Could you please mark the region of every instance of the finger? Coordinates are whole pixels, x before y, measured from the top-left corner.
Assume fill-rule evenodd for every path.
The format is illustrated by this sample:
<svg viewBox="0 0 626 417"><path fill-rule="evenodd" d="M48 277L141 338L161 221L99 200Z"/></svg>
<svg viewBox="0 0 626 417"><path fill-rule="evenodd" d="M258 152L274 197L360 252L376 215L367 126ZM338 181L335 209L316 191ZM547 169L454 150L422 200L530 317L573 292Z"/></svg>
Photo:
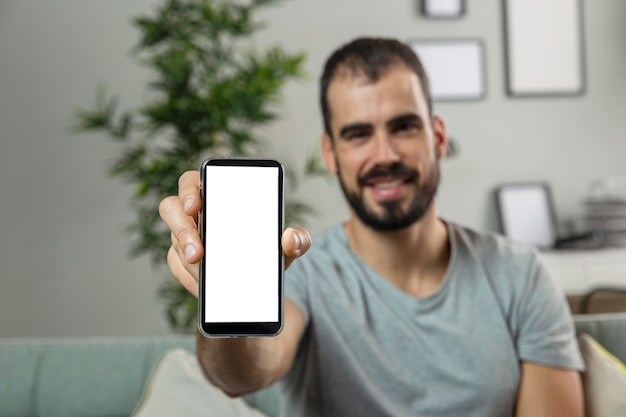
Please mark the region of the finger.
<svg viewBox="0 0 626 417"><path fill-rule="evenodd" d="M179 188L178 195L183 207L184 212L190 216L196 217L201 207L201 202L199 190L200 184L200 178L199 171L187 171L180 176L178 184Z"/></svg>
<svg viewBox="0 0 626 417"><path fill-rule="evenodd" d="M176 197L171 196L162 200L159 206L159 213L167 225L170 229L173 236L172 241L181 247L177 251L182 253L187 263L195 263L199 262L203 254L203 248L194 219L185 213L180 200Z"/></svg>
<svg viewBox="0 0 626 417"><path fill-rule="evenodd" d="M168 252L168 256L175 256L169 252L174 252L178 257L178 261L175 263L180 263L182 266L192 277L196 282L199 280L199 267L197 263L191 263L187 262L185 258L184 251L180 245L177 239L172 232L171 237L172 244ZM170 261L168 258L168 264ZM180 272L183 273L183 271Z"/></svg>
<svg viewBox="0 0 626 417"><path fill-rule="evenodd" d="M284 232L281 239L282 248L285 255L285 269L287 269L295 259L301 256L308 251L312 244L312 240L308 230L301 228L287 228Z"/></svg>
<svg viewBox="0 0 626 417"><path fill-rule="evenodd" d="M167 256L167 261L170 269L176 278L191 294L197 298L199 293L198 284L198 265L196 264L191 265L184 262L179 253L174 247L170 247Z"/></svg>

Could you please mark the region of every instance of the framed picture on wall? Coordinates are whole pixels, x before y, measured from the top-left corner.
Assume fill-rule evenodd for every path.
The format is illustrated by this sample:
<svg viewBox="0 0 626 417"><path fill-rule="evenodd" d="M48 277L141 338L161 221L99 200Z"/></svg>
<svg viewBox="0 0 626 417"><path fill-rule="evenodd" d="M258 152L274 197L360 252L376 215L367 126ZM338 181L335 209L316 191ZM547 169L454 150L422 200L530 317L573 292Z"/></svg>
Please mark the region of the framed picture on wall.
<svg viewBox="0 0 626 417"><path fill-rule="evenodd" d="M445 39L443 40L414 40L409 43L420 58L430 81L431 93L433 100L438 101L474 100L485 98L486 92L484 46L480 39Z"/></svg>
<svg viewBox="0 0 626 417"><path fill-rule="evenodd" d="M503 0L504 12L506 58L507 91L510 96L534 96L579 95L585 92L585 69L582 0Z"/></svg>
<svg viewBox="0 0 626 417"><path fill-rule="evenodd" d="M423 15L428 18L445 19L457 18L462 17L465 13L465 0L420 0L421 2L420 8Z"/></svg>

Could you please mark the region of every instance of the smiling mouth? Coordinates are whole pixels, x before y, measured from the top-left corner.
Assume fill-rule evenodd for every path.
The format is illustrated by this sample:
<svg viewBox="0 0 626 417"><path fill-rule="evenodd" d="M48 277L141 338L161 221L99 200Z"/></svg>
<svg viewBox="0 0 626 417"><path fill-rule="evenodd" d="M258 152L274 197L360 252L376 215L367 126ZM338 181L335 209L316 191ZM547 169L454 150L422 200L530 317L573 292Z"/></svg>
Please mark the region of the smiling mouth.
<svg viewBox="0 0 626 417"><path fill-rule="evenodd" d="M387 167L375 167L368 172L359 179L359 185L368 189L372 192L375 199L381 201L386 201L399 199L403 198L408 191L409 185L415 183L418 177L417 171L402 164L397 163Z"/></svg>
<svg viewBox="0 0 626 417"><path fill-rule="evenodd" d="M372 187L379 189L390 189L398 186L403 184L406 181L402 180L395 180L391 181L379 182L371 184Z"/></svg>
<svg viewBox="0 0 626 417"><path fill-rule="evenodd" d="M380 178L376 180L368 181L365 186L370 189L375 200L381 201L388 201L401 199L406 195L408 184L411 180L408 178L394 178Z"/></svg>

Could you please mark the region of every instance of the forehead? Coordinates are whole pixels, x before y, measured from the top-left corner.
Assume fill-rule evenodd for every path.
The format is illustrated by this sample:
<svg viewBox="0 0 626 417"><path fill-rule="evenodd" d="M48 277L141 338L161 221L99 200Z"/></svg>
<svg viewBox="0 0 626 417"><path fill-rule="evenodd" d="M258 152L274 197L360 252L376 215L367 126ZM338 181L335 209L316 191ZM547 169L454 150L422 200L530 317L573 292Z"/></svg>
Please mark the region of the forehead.
<svg viewBox="0 0 626 417"><path fill-rule="evenodd" d="M401 114L413 113L425 119L428 117L428 111L427 104L421 84L417 75L412 71L403 65L395 65L380 74L379 78L375 81L369 80L364 74L356 74L348 69L338 70L329 84L327 97L331 118L331 125L333 131L345 124L352 123L383 123L387 120Z"/></svg>

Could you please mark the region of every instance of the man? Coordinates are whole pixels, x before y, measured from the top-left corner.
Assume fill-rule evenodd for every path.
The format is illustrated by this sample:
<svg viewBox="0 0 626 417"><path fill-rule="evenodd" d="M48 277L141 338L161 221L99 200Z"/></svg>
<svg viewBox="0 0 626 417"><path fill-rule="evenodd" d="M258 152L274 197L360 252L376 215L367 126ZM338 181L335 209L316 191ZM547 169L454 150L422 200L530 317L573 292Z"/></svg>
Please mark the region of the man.
<svg viewBox="0 0 626 417"><path fill-rule="evenodd" d="M325 131L322 136L322 155L329 170L337 175L351 210L348 221L321 234L308 254L290 265L312 246L307 231L288 228L282 237L287 266L291 266L285 277L285 328L276 338L214 339L198 338L198 356L207 377L229 395L236 396L259 389L279 380L284 397L283 416L455 416L580 417L583 413L581 384L578 372L582 367L567 307L532 250L506 242L502 237L480 234L438 218L434 199L439 181L439 160L446 155L448 139L443 119L433 115L428 82L419 60L409 47L394 40L361 38L341 47L327 60L321 80L321 100ZM181 176L179 196L164 199L159 210L172 231L172 246L167 259L172 271L188 290L197 296L198 266L202 251L194 220L200 207L197 171ZM242 238L242 258L251 250Z"/></svg>

